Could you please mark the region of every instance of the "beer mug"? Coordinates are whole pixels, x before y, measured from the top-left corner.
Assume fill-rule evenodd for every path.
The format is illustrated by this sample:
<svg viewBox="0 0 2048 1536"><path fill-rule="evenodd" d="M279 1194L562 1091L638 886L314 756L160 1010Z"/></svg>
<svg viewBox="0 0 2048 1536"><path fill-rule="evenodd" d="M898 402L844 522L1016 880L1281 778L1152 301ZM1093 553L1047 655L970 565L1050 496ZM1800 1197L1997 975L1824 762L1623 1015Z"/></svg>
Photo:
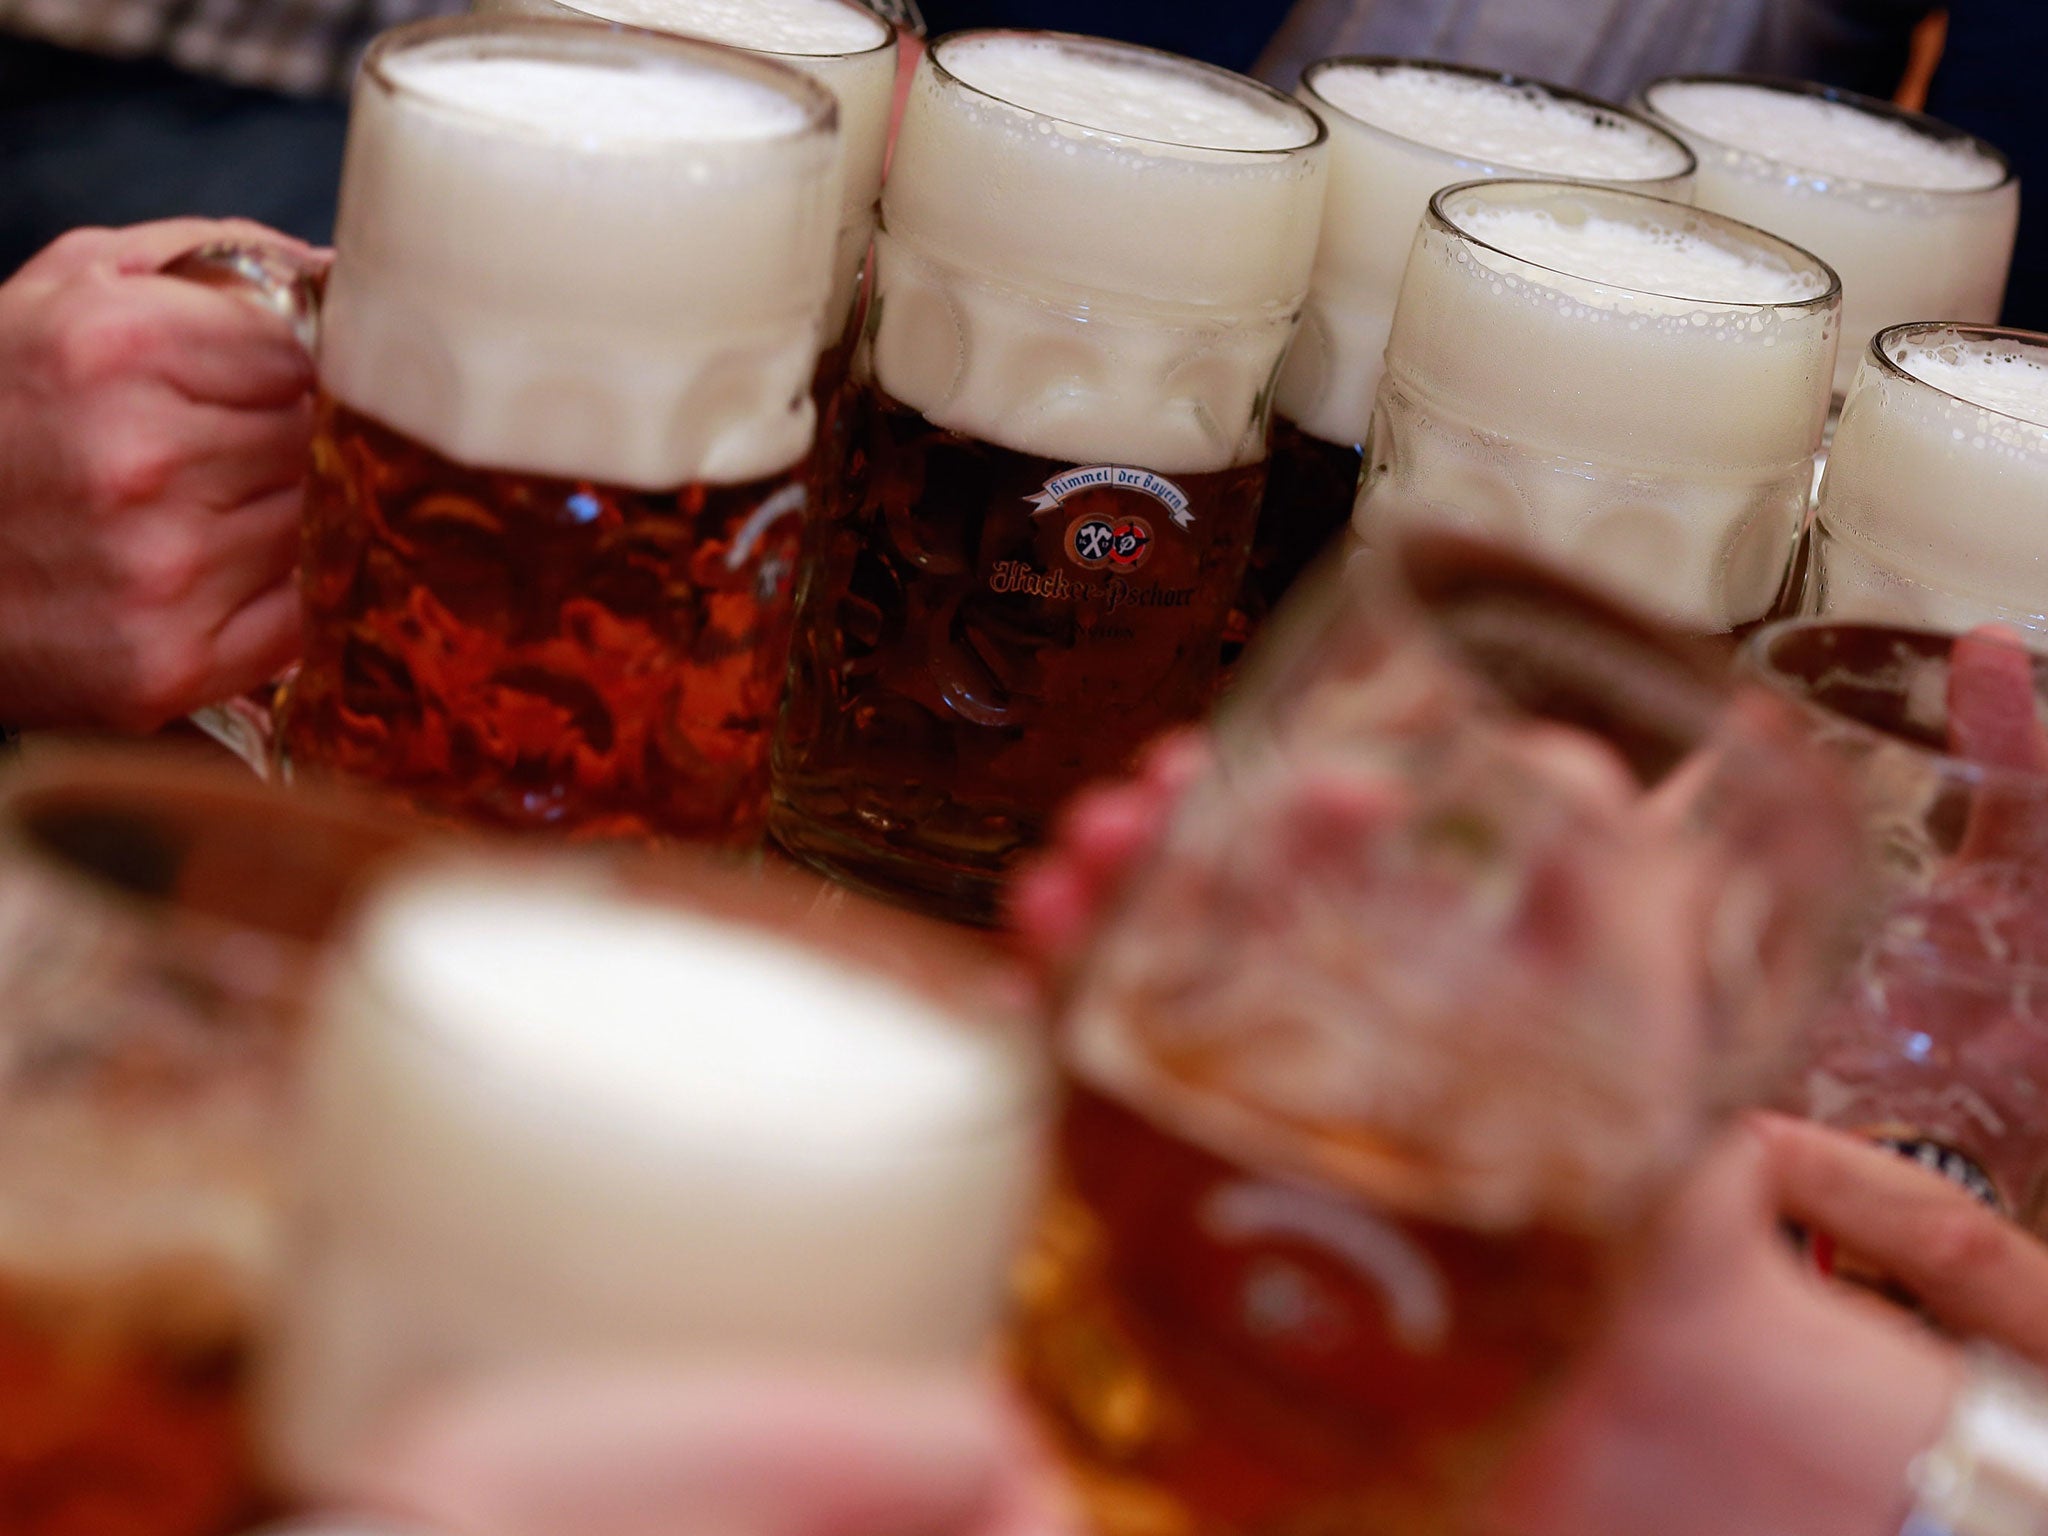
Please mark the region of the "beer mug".
<svg viewBox="0 0 2048 1536"><path fill-rule="evenodd" d="M302 551L304 660L282 708L281 747L294 774L336 774L382 786L437 817L586 836L754 842L764 819L768 738L781 694L816 415L810 392L831 285L840 170L832 96L793 70L720 47L579 23L506 18L421 23L384 34L364 60L353 103L333 264L318 322L318 397Z"/></svg>
<svg viewBox="0 0 2048 1536"><path fill-rule="evenodd" d="M1304 107L1245 78L1146 49L1059 34L990 31L953 34L928 51L911 86L877 232L874 297L857 366L851 459L801 592L789 696L775 750L772 832L785 848L838 877L963 919L991 920L1008 871L1069 791L1123 763L1152 732L1201 712L1217 680L1223 624L1242 582L1264 478L1271 385L1306 290L1324 190L1324 130Z"/></svg>
<svg viewBox="0 0 2048 1536"><path fill-rule="evenodd" d="M1781 599L1802 536L1828 403L1841 293L1834 272L1817 258L1773 236L1714 214L1620 190L1548 182L1497 180L1439 192L1416 240L1397 304L1355 524L1370 545L1415 519L1517 543L1544 554L1689 634L1727 634L1767 617Z"/></svg>
<svg viewBox="0 0 2048 1536"><path fill-rule="evenodd" d="M1992 146L1933 118L1850 92L1806 82L1743 76L1673 76L1650 83L1637 98L1644 111L1688 141L1699 156L1696 200L1700 206L1765 228L1815 253L1833 266L1843 280L1842 331L1832 392L1838 406L1874 333L1890 325L1932 316L1982 324L1995 321L2001 308L2017 229L2020 187L2005 156Z"/></svg>
<svg viewBox="0 0 2048 1536"><path fill-rule="evenodd" d="M1306 587L1262 638L1218 721L1213 769L1182 798L1157 853L1102 924L1065 1005L1060 1045L1068 1083L1055 1194L1023 1281L1015 1366L1086 1493L1101 1531L1447 1533L1531 1408L1604 1326L1649 1215L1722 1115L1762 1094L1794 1029L1842 957L1856 880L1852 818L1835 808L1831 768L1775 699L1731 693L1716 659L1506 553L1434 535Z"/></svg>
<svg viewBox="0 0 2048 1536"><path fill-rule="evenodd" d="M972 1365L988 1349L1038 1187L1047 1080L1037 1035L1006 1006L987 958L932 924L849 897L820 901L817 882L782 870L697 869L671 856L662 866L500 859L427 864L398 874L363 910L323 992L301 1147L301 1201L263 1397L263 1439L287 1487L318 1497L393 1413L423 1392L485 1384L496 1373L567 1366Z"/></svg>
<svg viewBox="0 0 2048 1536"><path fill-rule="evenodd" d="M248 1394L252 1332L273 1297L285 1138L304 1033L302 1009L318 947L359 884L412 834L349 803L269 792L240 775L163 751L52 755L11 772L0 793L0 1176L0 1498L10 1532L90 1532L118 1536L217 1536L240 1527L265 1501L251 1452Z"/></svg>
<svg viewBox="0 0 2048 1536"><path fill-rule="evenodd" d="M2048 335L1937 321L1891 327L1871 340L1836 433L1813 530L1804 612L1834 618L1955 629L1997 620L2048 632L2048 539L2040 509L2048 498Z"/></svg>
<svg viewBox="0 0 2048 1536"><path fill-rule="evenodd" d="M2048 698L2048 661L1992 631L1960 640L1944 632L1799 620L1762 631L1743 653L1748 670L1809 710L1812 733L1851 766L1866 837L1883 878L1884 907L1857 965L1811 1029L1787 1092L1789 1107L1825 1123L1871 1137L1953 1179L1988 1206L2038 1231L2048 1231L2048 1027L2037 1000L2048 985L2048 743L2040 724ZM1972 735L2004 744L2031 739L2037 750L2026 764L1971 755Z"/></svg>
<svg viewBox="0 0 2048 1536"><path fill-rule="evenodd" d="M1312 283L1299 332L1279 379L1266 503L1253 553L1246 609L1255 618L1273 606L1351 519L1370 419L1403 270L1430 197L1446 186L1479 178L1540 176L1610 184L1689 201L1695 157L1671 132L1628 110L1543 82L1445 62L1342 56L1313 63L1296 92L1331 132L1330 186Z"/></svg>

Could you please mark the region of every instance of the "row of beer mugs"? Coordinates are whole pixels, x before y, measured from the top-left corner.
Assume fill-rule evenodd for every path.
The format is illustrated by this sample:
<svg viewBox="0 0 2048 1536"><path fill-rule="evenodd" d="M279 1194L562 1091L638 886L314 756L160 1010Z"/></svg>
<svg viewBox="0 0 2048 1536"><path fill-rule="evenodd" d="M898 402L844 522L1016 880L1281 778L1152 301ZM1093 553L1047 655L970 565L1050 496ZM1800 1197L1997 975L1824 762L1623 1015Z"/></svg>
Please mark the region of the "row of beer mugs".
<svg viewBox="0 0 2048 1536"><path fill-rule="evenodd" d="M1802 87L1710 79L1658 83L1636 113L1528 82L1404 61L1332 60L1310 70L1297 101L1221 70L1097 39L989 31L940 40L917 68L886 188L881 173L897 56L890 29L849 0L791 0L742 13L702 0L577 0L585 15L751 45L755 58L645 31L503 19L406 28L374 49L359 84L320 358L323 400L305 536L306 654L282 733L293 766L377 779L442 812L499 824L746 841L761 830L840 878L983 920L1058 803L1212 698L1226 641L1241 635L1353 513L1366 536L1420 512L1542 547L1688 630L1729 631L1773 609L1804 534L1813 458L1847 364L1879 326L1918 315L1990 320L2010 256L2018 188L1995 150L1924 119ZM2021 342L1990 337L1989 371L2032 377ZM1800 245L1674 199L1692 196L1797 236ZM1843 591L1839 556L1821 562L1814 591ZM759 55L802 65L825 92ZM857 296L873 230L872 292Z"/></svg>

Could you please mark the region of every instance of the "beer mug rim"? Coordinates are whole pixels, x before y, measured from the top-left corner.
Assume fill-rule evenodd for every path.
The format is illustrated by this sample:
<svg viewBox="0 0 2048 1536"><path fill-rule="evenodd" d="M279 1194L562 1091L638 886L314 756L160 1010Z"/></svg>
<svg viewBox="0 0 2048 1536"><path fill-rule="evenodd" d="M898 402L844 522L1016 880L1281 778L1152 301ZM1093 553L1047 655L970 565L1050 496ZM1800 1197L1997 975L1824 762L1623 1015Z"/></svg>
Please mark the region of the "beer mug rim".
<svg viewBox="0 0 2048 1536"><path fill-rule="evenodd" d="M2035 431L2048 431L2048 420L2035 420L1967 397L1914 373L1891 356L1888 349L1895 343L1919 342L1940 334L1964 341L2002 342L2042 354L2042 362L2048 365L2048 333L2002 326L1951 321L1910 321L1892 325L1874 334L1866 349L1865 364L1893 379L1967 407L1984 412Z"/></svg>
<svg viewBox="0 0 2048 1536"><path fill-rule="evenodd" d="M773 56L694 38L569 16L459 15L408 23L382 33L364 53L359 88L375 87L394 99L516 134L525 127L516 119L449 102L393 77L385 63L394 54L442 44L474 43L481 57L499 44L512 45L496 55L554 59L594 56L608 63L637 64L660 58L723 74L744 76L777 92L800 109L803 120L787 130L749 139L715 141L720 154L733 155L780 150L814 136L838 134L838 98L807 74ZM674 143L662 143L660 153L671 153Z"/></svg>
<svg viewBox="0 0 2048 1536"><path fill-rule="evenodd" d="M2003 793L2048 803L2048 773L1974 761L1870 723L1847 710L1818 698L1778 661L1780 649L1787 640L1806 635L1866 637L1872 648L1910 646L1928 659L1946 658L1960 634L1940 628L1812 617L1798 617L1774 622L1751 635L1738 654L1738 668L1811 718L1821 719L1863 743L1907 753L1931 766L1943 779L1974 789L1998 787ZM2036 671L2036 695L2048 692L2048 655L2011 636L1984 637L1979 642L2002 646L2029 658Z"/></svg>
<svg viewBox="0 0 2048 1536"><path fill-rule="evenodd" d="M2017 174L2008 155L1994 145L1946 121L1890 102L1823 83L1762 74L1705 72L1665 75L1649 82L1637 92L1633 102L1644 114L1680 133L1693 133L1706 144L1821 182L1853 181L1858 186L1947 200L1983 197L2003 190L2016 182ZM1665 85L1725 85L1759 89L1847 106L1893 123L1946 146L1966 146L1998 165L2002 174L1996 182L1964 188L1922 186L1837 176L1729 143L1680 124L1677 119L1659 111L1652 97Z"/></svg>
<svg viewBox="0 0 2048 1536"><path fill-rule="evenodd" d="M202 841L205 827L270 822L275 841L294 848L315 828L343 840L362 853L362 868L341 883L342 909L382 865L429 835L352 792L331 786L286 792L182 747L92 748L68 744L51 750L45 759L14 769L0 788L0 857L19 861L91 905L146 924L169 923L199 943L241 943L254 939L280 952L310 954L322 940L181 904L173 895L152 893L69 851L38 829L39 814L73 808L115 815L156 815L164 826L196 829L192 843Z"/></svg>
<svg viewBox="0 0 2048 1536"><path fill-rule="evenodd" d="M1328 128L1318 115L1292 96L1249 76L1163 49L1071 32L1022 28L988 27L957 30L935 39L925 50L925 59L937 79L949 87L1044 121L1058 123L1094 138L1147 145L1231 161L1282 160L1314 150L1328 141ZM1054 44L1080 53L1161 62L1179 73L1217 82L1240 94L1259 97L1304 119L1309 136L1292 145L1254 148L1200 144L1178 139L1159 139L1107 129L1014 101L999 92L978 87L947 68L943 56L947 48L959 42L997 37L1010 37Z"/></svg>
<svg viewBox="0 0 2048 1536"><path fill-rule="evenodd" d="M1424 222L1425 228L1464 244L1491 251L1522 267L1611 290L1682 303L1698 311L1721 313L1773 313L1791 316L1840 308L1842 282L1835 268L1816 254L1758 226L1690 204L1637 191L1621 184L1576 181L1550 177L1516 177L1467 180L1442 188L1431 197ZM1468 196L1496 200L1537 188L1556 196L1593 198L1639 210L1646 207L1672 211L1688 220L1731 234L1787 260L1791 266L1815 269L1826 280L1820 292L1805 298L1767 301L1712 299L1631 286L1591 273L1552 266L1487 241L1459 225L1449 210L1452 200Z"/></svg>
<svg viewBox="0 0 2048 1536"><path fill-rule="evenodd" d="M321 1006L328 1006L338 987L366 1002L395 1028L439 1052L463 1053L465 1044L396 990L367 944L387 901L428 885L447 883L492 890L512 885L615 902L693 923L733 929L913 998L949 1026L988 1038L1005 1057L1007 1086L985 1115L950 1126L918 1144L914 1156L970 1144L1043 1115L1055 1094L1056 1072L1048 1045L1023 1009L1010 1005L1001 989L1003 973L951 929L907 911L891 908L836 887L820 895L817 879L769 867L745 867L701 851L528 850L502 844L495 849L442 847L388 862L338 932ZM858 924L837 924L830 907L857 909Z"/></svg>
<svg viewBox="0 0 2048 1536"><path fill-rule="evenodd" d="M561 19L591 21L603 26L725 47L766 59L819 60L862 58L898 46L899 34L894 24L861 0L825 0L840 9L854 11L874 21L883 33L880 39L869 46L851 49L775 49L724 41L704 34L643 23L623 22L588 9L591 0L552 0L557 5L576 14Z"/></svg>
<svg viewBox="0 0 2048 1536"><path fill-rule="evenodd" d="M1697 154L1671 127L1637 108L1617 103L1537 77L1479 66L1395 55L1349 54L1322 58L1309 65L1301 77L1301 88L1316 104L1377 137L1430 152L1458 165L1496 164L1531 177L1541 176L1541 168L1485 159L1447 149L1427 139L1412 137L1361 117L1331 102L1317 87L1317 77L1332 70L1349 68L1378 70L1407 69L1539 92L1546 97L1584 107L1598 114L1638 124L1678 150L1683 163L1663 175L1625 178L1575 177L1569 179L1588 185L1627 188L1664 184L1691 178L1700 169Z"/></svg>

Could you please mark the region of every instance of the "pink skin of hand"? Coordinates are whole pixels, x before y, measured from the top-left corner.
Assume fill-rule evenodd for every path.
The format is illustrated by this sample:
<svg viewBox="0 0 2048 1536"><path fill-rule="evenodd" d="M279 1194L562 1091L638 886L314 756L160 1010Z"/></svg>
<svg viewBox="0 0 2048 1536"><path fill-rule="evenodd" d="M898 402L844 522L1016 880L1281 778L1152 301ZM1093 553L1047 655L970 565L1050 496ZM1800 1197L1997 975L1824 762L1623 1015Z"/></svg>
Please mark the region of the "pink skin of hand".
<svg viewBox="0 0 2048 1536"><path fill-rule="evenodd" d="M682 1529L714 1536L1083 1536L1078 1518L1020 1413L994 1385L967 1373L696 1368L549 1369L426 1398L392 1424L332 1493L332 1505L394 1529L457 1536L669 1536Z"/></svg>
<svg viewBox="0 0 2048 1536"><path fill-rule="evenodd" d="M293 579L309 429L313 365L285 322L242 297L160 274L163 263L196 246L219 241L274 243L308 255L307 248L254 224L183 218L119 230L76 230L37 255L0 286L0 719L14 725L145 730L270 678L297 653L298 601Z"/></svg>

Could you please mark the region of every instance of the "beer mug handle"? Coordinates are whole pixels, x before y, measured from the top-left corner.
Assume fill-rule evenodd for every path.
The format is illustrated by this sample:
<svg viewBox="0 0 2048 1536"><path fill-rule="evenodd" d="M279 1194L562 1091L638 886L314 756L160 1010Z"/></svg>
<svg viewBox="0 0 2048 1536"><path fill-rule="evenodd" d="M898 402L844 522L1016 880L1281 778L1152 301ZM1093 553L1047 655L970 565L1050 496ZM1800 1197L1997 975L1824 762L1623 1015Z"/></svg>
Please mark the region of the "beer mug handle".
<svg viewBox="0 0 2048 1536"><path fill-rule="evenodd" d="M166 262L160 272L206 286L235 291L284 318L310 355L316 351L321 306L329 262L277 246L223 242L199 246ZM188 717L192 725L233 754L266 781L283 774L276 707L290 683L290 672L249 693L202 708Z"/></svg>

